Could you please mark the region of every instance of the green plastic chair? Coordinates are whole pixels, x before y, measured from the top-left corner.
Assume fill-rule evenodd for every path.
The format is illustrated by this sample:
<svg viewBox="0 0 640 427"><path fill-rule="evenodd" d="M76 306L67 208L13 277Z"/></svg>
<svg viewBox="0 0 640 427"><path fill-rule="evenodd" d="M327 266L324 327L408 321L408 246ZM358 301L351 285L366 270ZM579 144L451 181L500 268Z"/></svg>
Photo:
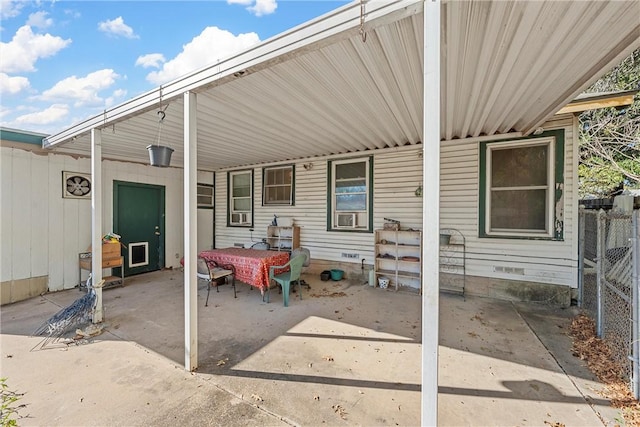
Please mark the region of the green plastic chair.
<svg viewBox="0 0 640 427"><path fill-rule="evenodd" d="M291 283L299 280L303 265L306 259L306 255L300 254L290 259L290 260L287 264L280 266L271 266L269 272L269 279L275 281L282 287L284 306L288 308L289 300L289 294ZM289 267L289 271L276 275L275 274L275 269L283 269ZM300 300L302 300L302 291L300 285L299 288ZM269 296L270 290L267 293L267 302L269 302Z"/></svg>

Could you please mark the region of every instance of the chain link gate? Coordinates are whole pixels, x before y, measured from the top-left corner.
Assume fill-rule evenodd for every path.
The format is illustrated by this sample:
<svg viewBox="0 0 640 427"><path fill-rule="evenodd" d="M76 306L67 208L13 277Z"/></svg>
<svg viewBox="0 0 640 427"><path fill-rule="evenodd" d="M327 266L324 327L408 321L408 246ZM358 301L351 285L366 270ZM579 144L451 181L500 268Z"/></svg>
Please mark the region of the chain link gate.
<svg viewBox="0 0 640 427"><path fill-rule="evenodd" d="M638 276L640 260L638 245L640 240L638 223L640 214L637 210L632 214L587 210L581 207L579 218L579 305L587 314L596 319L597 334L608 344L612 351L612 358L622 367L624 376L631 382L632 391L637 399L640 393L638 382L638 356L640 352L638 341L639 334L638 329Z"/></svg>

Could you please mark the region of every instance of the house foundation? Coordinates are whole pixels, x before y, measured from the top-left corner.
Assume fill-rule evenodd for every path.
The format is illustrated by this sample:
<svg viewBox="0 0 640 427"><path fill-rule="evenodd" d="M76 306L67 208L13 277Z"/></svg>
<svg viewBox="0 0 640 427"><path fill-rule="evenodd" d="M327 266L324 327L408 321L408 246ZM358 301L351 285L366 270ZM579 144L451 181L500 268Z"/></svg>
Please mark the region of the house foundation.
<svg viewBox="0 0 640 427"><path fill-rule="evenodd" d="M48 290L48 276L44 276L34 277L16 280L11 280L0 282L0 305L9 304L28 299L47 292Z"/></svg>

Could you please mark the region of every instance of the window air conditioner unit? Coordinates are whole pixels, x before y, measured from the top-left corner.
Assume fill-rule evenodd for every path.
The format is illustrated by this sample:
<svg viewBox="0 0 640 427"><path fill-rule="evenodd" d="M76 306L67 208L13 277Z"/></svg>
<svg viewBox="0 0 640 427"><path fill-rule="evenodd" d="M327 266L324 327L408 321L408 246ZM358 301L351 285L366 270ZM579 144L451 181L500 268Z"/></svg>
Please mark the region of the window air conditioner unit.
<svg viewBox="0 0 640 427"><path fill-rule="evenodd" d="M231 218L231 224L240 225L244 224L248 224L248 214L246 213L232 213Z"/></svg>
<svg viewBox="0 0 640 427"><path fill-rule="evenodd" d="M357 225L357 213L337 213L337 228L355 228Z"/></svg>

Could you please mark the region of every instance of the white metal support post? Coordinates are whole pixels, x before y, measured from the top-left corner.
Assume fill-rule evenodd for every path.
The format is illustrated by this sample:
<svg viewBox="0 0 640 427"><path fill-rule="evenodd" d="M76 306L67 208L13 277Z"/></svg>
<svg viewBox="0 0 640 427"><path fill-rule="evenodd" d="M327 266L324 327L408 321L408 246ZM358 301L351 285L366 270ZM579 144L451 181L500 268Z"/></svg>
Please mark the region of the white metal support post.
<svg viewBox="0 0 640 427"><path fill-rule="evenodd" d="M438 392L439 291L439 211L440 173L440 36L441 4L440 0L427 0L424 4L424 42L423 115L423 221L422 286L423 290L422 307L422 361L421 422L423 426L437 426Z"/></svg>
<svg viewBox="0 0 640 427"><path fill-rule="evenodd" d="M91 197L92 211L91 209L92 237L91 241L92 249L92 285L98 285L102 279L102 172L101 131L95 128L91 130L91 166L92 182ZM95 287L96 303L92 320L93 323L99 323L103 321L103 310L102 287Z"/></svg>
<svg viewBox="0 0 640 427"><path fill-rule="evenodd" d="M197 204L196 200L197 180L197 125L196 121L197 105L196 93L184 92L184 248L185 252L184 261L184 293L185 315L185 370L194 371L198 366L197 299Z"/></svg>

